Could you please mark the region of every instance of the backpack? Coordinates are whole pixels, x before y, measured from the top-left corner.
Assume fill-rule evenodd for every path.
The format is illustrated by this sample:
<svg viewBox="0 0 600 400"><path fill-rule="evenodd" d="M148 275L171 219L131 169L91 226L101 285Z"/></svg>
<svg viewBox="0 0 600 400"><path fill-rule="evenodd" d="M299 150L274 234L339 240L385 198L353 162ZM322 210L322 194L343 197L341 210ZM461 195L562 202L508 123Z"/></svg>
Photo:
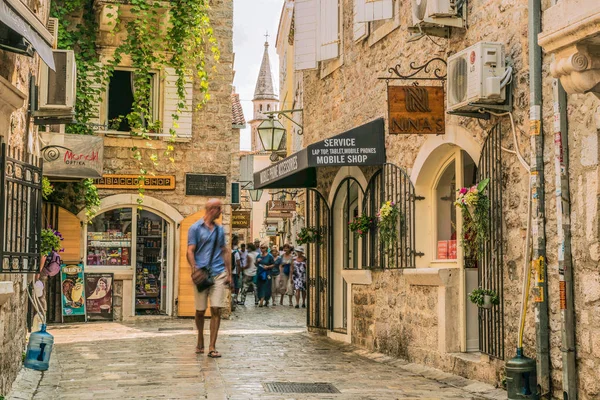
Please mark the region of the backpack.
<svg viewBox="0 0 600 400"><path fill-rule="evenodd" d="M41 275L44 276L52 277L56 275L60 272L60 268L62 261L58 253L53 250L46 258L45 263L41 272Z"/></svg>

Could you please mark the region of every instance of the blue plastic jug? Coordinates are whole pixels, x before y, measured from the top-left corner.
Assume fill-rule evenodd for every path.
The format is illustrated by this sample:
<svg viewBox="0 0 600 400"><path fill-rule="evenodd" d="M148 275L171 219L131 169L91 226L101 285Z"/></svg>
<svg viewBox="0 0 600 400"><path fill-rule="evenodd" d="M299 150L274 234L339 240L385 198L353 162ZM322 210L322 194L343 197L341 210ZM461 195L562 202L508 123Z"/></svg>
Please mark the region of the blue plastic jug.
<svg viewBox="0 0 600 400"><path fill-rule="evenodd" d="M46 325L42 323L40 332L35 332L30 335L24 365L24 367L40 371L46 371L49 367L49 363L53 345L54 339L52 335L46 332Z"/></svg>

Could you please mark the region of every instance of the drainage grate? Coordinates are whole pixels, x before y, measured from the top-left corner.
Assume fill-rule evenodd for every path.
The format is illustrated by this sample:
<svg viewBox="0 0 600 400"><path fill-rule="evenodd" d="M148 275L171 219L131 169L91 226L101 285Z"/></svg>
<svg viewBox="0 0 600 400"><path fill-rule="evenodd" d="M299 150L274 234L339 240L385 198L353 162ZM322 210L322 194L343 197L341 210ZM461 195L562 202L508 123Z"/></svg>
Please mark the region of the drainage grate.
<svg viewBox="0 0 600 400"><path fill-rule="evenodd" d="M341 393L336 387L329 383L308 383L286 382L272 382L263 384L267 392L282 393Z"/></svg>

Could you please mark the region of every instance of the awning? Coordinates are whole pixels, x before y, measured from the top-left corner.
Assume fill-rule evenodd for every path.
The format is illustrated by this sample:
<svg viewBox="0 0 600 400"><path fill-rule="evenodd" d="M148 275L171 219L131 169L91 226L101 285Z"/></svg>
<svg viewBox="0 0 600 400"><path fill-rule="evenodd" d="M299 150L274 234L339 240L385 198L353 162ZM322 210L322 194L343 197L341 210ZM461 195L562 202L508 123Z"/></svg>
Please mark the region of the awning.
<svg viewBox="0 0 600 400"><path fill-rule="evenodd" d="M308 188L315 187L317 182L316 167L345 166L362 166L383 165L386 161L385 148L384 119L380 118L366 124L330 138L317 142L258 172L254 173L254 189L296 188Z"/></svg>
<svg viewBox="0 0 600 400"><path fill-rule="evenodd" d="M18 0L0 0L0 21L30 42L45 63L53 70L55 70L54 59L52 49L52 35L43 24L25 5Z"/></svg>

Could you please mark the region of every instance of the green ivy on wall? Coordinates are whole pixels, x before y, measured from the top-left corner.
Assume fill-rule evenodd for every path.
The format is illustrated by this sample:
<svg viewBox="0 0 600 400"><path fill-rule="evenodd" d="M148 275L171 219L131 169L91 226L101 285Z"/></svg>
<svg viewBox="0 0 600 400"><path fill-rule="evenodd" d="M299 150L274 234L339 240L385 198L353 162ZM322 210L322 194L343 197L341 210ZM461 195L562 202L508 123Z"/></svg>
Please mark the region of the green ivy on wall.
<svg viewBox="0 0 600 400"><path fill-rule="evenodd" d="M133 76L135 90L131 113L118 119L126 118L133 136L145 140L145 144L132 147L132 157L137 163L139 170L138 204L142 205L144 194L143 183L147 175L158 166L163 158L174 162L173 152L176 136L177 121L185 105L186 90L185 86L190 77L195 75L202 98L198 104L199 108L210 99L209 88L209 61L219 62L220 54L208 14L209 6L207 0L180 0L167 2L154 0L127 0L129 11L136 18L122 19L122 1L116 1L107 8L113 35L125 30L125 38L114 51L111 60L102 62L96 46L98 31L94 0L53 0L50 15L59 19L59 30L58 47L62 49L74 49L77 66L77 91L75 113L77 123L69 125L66 129L67 133L93 134L91 123L97 116L101 99L115 68L121 65L124 57L128 57L135 72ZM178 99L177 110L172 115L174 126L164 127L160 120L152 119L152 71L164 67L172 67L177 75L176 86ZM169 139L161 155L154 148L150 133L169 132ZM169 8L169 17L164 19L165 7Z"/></svg>

